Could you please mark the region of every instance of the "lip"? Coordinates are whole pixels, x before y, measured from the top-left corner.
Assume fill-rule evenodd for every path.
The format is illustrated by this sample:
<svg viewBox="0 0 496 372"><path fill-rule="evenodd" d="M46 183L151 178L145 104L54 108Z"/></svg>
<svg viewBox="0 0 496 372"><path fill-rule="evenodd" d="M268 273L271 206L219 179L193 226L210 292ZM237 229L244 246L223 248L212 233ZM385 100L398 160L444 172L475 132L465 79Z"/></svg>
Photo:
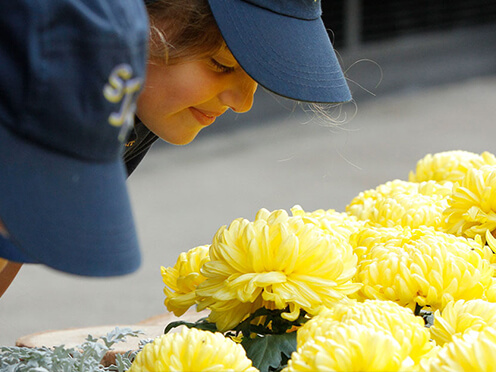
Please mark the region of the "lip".
<svg viewBox="0 0 496 372"><path fill-rule="evenodd" d="M208 126L215 122L216 118L221 115L221 114L200 110L193 107L190 107L189 109L193 115L201 125L206 126Z"/></svg>

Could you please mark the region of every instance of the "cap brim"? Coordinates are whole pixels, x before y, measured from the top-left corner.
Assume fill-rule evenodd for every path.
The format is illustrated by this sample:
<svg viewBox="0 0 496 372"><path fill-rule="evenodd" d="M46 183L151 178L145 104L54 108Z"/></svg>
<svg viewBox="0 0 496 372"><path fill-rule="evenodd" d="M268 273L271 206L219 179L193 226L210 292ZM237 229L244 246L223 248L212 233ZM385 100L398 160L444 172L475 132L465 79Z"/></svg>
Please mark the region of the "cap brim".
<svg viewBox="0 0 496 372"><path fill-rule="evenodd" d="M284 97L307 102L336 103L350 101L352 97L341 67L335 53L322 19L304 20L281 15L240 0L209 0L210 7L227 45L239 63L250 76L265 88Z"/></svg>
<svg viewBox="0 0 496 372"><path fill-rule="evenodd" d="M0 216L10 235L9 240L0 241L0 257L19 262L37 262L65 272L88 276L108 276L121 275L133 272L139 267L141 259L131 208L126 186L126 173L121 160L103 163L88 162L51 151L16 136L0 125Z"/></svg>

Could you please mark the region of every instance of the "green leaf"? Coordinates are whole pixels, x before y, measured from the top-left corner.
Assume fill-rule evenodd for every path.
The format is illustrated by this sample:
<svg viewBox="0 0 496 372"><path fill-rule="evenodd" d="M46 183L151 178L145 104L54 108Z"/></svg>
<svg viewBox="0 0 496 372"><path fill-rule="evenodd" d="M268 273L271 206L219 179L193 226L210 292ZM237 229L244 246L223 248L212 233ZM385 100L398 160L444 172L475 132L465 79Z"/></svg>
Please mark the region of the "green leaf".
<svg viewBox="0 0 496 372"><path fill-rule="evenodd" d="M252 360L253 366L263 372L267 372L275 370L280 370L287 362L291 356L292 352L296 351L296 332L282 334L258 336L254 338L245 338L241 344L245 348L248 358Z"/></svg>
<svg viewBox="0 0 496 372"><path fill-rule="evenodd" d="M282 318L281 314L289 311L289 307L282 309L277 309L273 310L264 308L263 307L258 309L239 324L232 330L238 333L242 333L246 338L253 333L261 335L270 334L284 334L294 326L300 326L308 320L307 313L301 309L299 317L296 320L292 321ZM255 322L256 319L261 317L265 317L263 323Z"/></svg>
<svg viewBox="0 0 496 372"><path fill-rule="evenodd" d="M195 322L194 323L183 321L177 321L169 323L166 327L164 331L164 335L171 331L172 329L180 326L183 325L189 328L195 328L212 332L217 332L218 330L215 323L208 322L206 318L202 318Z"/></svg>

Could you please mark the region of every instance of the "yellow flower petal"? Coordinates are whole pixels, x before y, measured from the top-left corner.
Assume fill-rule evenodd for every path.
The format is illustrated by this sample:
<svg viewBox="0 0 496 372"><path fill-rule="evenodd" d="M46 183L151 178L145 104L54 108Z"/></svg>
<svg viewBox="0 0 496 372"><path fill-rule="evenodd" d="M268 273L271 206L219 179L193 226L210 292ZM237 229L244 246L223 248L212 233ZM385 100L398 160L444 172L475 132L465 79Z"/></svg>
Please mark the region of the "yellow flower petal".
<svg viewBox="0 0 496 372"><path fill-rule="evenodd" d="M196 303L196 297L195 293L196 287L206 279L200 272L202 266L209 261L209 245L196 247L185 253L181 253L174 267L165 268L161 267L162 278L165 285L164 290L166 297L164 303L169 311L173 311L176 316L180 316L185 313L187 309Z"/></svg>
<svg viewBox="0 0 496 372"><path fill-rule="evenodd" d="M321 311L318 315L312 318L297 331L297 343L299 348L306 343L318 337L327 337L327 333L332 332L333 328L339 323L346 323L355 322L362 325L371 327L388 332L396 339L401 346L403 355L410 357L415 363L419 363L422 358L431 353L435 346L430 340L429 330L425 327L424 322L420 317L415 316L411 310L390 301L368 300L364 302L345 302L339 303L332 307Z"/></svg>
<svg viewBox="0 0 496 372"><path fill-rule="evenodd" d="M220 333L213 333L192 328L185 328L179 333L170 333L156 338L152 343L146 344L142 350L138 353L128 372L153 372L182 371L186 372L201 371L241 371L254 372L258 370L252 366L252 362L247 358L243 347Z"/></svg>
<svg viewBox="0 0 496 372"><path fill-rule="evenodd" d="M496 158L492 154L485 152L479 155L471 152L456 150L452 151L441 152L433 155L429 154L417 162L416 172L410 172L409 177L409 181L414 182L420 182L432 180L439 182L456 182L461 180L465 175L469 169L478 169L485 165L496 165Z"/></svg>
<svg viewBox="0 0 496 372"><path fill-rule="evenodd" d="M287 367L282 370L286 372L299 371L406 371L413 370L413 361L405 352L400 343L388 332L382 329L372 327L352 321L345 323L336 322L324 336L316 337L305 343L293 353Z"/></svg>
<svg viewBox="0 0 496 372"><path fill-rule="evenodd" d="M254 222L240 219L234 220L230 226L221 228L214 237L210 250L210 262L203 265L202 273L207 279L196 288L199 309L209 308L212 312L209 319L215 319L220 330L225 330L227 326L235 326L234 322L245 318L258 308L251 306L237 306L236 302L258 304L267 308L283 309L289 306L292 310L283 316L296 319L301 309L311 314L324 305L330 304L357 291L361 285L351 282L356 271L357 259L350 244L340 236L334 236L321 228L320 224L311 223L303 216L290 216L283 210L270 212L263 210L258 212ZM235 309L249 312L234 316L225 313L226 309Z"/></svg>
<svg viewBox="0 0 496 372"><path fill-rule="evenodd" d="M452 194L448 200L448 208L443 212L446 222L445 228L447 232L455 235L474 238L478 236L485 242L487 230L494 235L496 231L496 166L484 166L478 169L469 169L466 174L459 183L454 186Z"/></svg>
<svg viewBox="0 0 496 372"><path fill-rule="evenodd" d="M450 302L442 311L436 311L434 325L430 327L430 331L434 340L441 346L448 342L451 342L455 336L460 336L471 330L480 331L486 327L496 327L496 303L493 303L479 299L466 301L461 300Z"/></svg>
<svg viewBox="0 0 496 372"><path fill-rule="evenodd" d="M420 183L408 182L400 180L395 180L379 186L375 189L362 192L347 205L346 211L360 219L374 225L385 227L391 227L400 226L413 228L430 227L440 230L444 229L443 218L443 211L448 207L447 200L452 188L450 184L443 185L432 181L428 181Z"/></svg>
<svg viewBox="0 0 496 372"><path fill-rule="evenodd" d="M397 228L380 228L368 227L355 234L350 241L354 244L362 244L355 281L364 285L358 293L360 298L380 299L394 301L401 305L414 309L416 305L429 306L434 309L441 309L453 299L483 299L492 284L492 276L494 272L488 261L482 258L476 250L480 248L480 244L475 241L425 228L412 230L407 228L402 230Z"/></svg>
<svg viewBox="0 0 496 372"><path fill-rule="evenodd" d="M445 345L434 358L428 360L422 367L421 371L431 372L444 371L468 371L489 372L493 371L496 364L496 330L492 327L486 327L480 332L472 330L465 333L461 336L455 336L452 342L445 343Z"/></svg>

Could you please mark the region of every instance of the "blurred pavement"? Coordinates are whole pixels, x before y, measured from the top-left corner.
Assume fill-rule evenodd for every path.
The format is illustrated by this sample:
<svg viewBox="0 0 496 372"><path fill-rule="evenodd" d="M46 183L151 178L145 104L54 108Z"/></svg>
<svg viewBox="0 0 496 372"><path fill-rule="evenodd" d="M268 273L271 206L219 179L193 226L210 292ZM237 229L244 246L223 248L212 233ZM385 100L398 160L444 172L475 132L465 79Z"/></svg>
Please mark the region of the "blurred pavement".
<svg viewBox="0 0 496 372"><path fill-rule="evenodd" d="M496 75L466 80L452 84L375 97L345 107L349 116L356 111L353 119L339 127L327 127L310 115L288 112L270 120L270 125L262 120L256 125L245 125L233 130L203 135L188 146L178 147L162 143L155 146L128 182L143 250L144 263L137 273L122 278L90 279L66 275L37 265L26 265L0 301L0 345L13 345L18 337L39 331L110 324L132 324L164 312L160 265L173 266L179 253L203 244L208 244L218 228L238 217L253 219L259 208L288 209L298 203L308 212L320 208L342 210L359 192L396 178L406 179L418 160L428 153L459 149L480 153L486 150L496 154Z"/></svg>

